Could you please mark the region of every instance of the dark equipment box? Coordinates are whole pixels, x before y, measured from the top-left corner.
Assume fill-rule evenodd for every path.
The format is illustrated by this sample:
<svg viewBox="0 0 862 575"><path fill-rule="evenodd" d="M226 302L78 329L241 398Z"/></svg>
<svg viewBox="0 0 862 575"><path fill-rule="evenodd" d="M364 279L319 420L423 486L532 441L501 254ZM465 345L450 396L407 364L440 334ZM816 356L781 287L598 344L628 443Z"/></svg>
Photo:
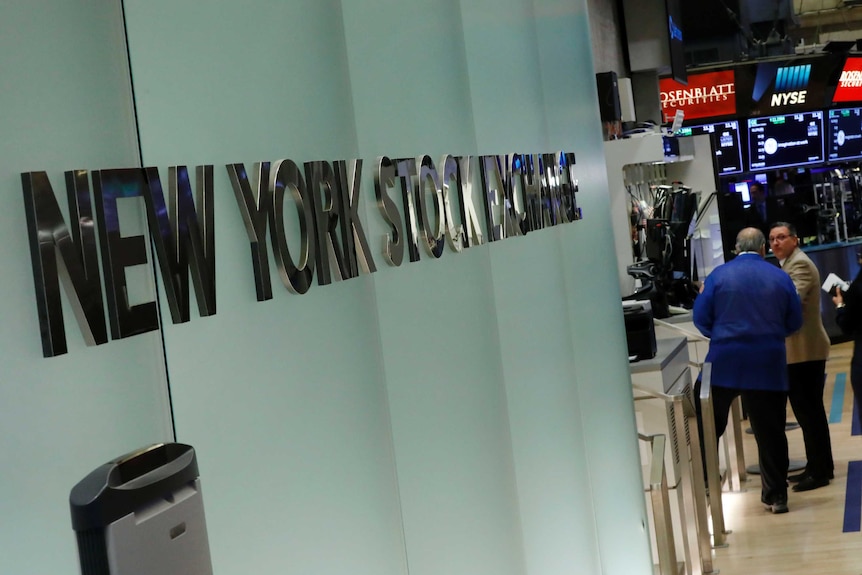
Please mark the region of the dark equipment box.
<svg viewBox="0 0 862 575"><path fill-rule="evenodd" d="M625 325L629 358L635 361L654 358L657 352L657 345L650 301L643 301L624 301L623 304Z"/></svg>

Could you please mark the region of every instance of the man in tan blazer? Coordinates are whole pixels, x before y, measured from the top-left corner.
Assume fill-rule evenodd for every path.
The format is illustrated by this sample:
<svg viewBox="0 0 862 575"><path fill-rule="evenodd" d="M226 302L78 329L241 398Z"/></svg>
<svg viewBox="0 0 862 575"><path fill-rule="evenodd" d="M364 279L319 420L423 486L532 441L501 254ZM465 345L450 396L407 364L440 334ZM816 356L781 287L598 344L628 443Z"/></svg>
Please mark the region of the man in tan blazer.
<svg viewBox="0 0 862 575"><path fill-rule="evenodd" d="M820 275L814 263L799 247L799 242L794 225L785 222L777 222L771 226L769 234L770 247L785 272L789 274L801 299L803 314L803 327L786 339L789 388L788 397L795 416L802 430L807 460L805 471L796 476L790 476L788 480L797 482L793 491L806 491L828 485L834 474L834 467L828 423L823 400L825 381L825 366L830 350L830 340L823 326L820 310Z"/></svg>

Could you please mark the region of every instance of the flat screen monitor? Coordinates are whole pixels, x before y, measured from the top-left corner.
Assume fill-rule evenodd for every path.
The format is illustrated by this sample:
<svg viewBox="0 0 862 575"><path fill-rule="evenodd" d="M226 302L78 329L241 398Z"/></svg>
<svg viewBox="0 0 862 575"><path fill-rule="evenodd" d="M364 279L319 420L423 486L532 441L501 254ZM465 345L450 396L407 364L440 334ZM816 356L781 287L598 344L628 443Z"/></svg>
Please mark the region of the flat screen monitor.
<svg viewBox="0 0 862 575"><path fill-rule="evenodd" d="M824 155L823 112L818 111L809 112L748 119L749 167L753 171L803 165L823 162Z"/></svg>
<svg viewBox="0 0 862 575"><path fill-rule="evenodd" d="M711 137L717 164L718 173L722 175L739 173L743 171L742 152L738 121L729 121L682 128L676 133L680 136L707 135Z"/></svg>
<svg viewBox="0 0 862 575"><path fill-rule="evenodd" d="M828 110L828 160L841 160L862 158L862 109L858 108Z"/></svg>
<svg viewBox="0 0 862 575"><path fill-rule="evenodd" d="M758 173L760 174L755 174L754 179L745 180L737 182L732 182L729 184L731 192L739 194L742 200L743 205L748 206L751 202L750 186L755 183L759 183L762 189L766 191L768 179L766 173Z"/></svg>

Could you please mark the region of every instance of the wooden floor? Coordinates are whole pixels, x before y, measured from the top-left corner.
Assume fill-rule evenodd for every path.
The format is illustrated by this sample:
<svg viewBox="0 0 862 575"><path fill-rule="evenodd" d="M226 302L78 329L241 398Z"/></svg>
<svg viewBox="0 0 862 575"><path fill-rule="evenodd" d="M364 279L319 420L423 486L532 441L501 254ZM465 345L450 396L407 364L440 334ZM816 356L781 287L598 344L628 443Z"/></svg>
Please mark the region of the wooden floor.
<svg viewBox="0 0 862 575"><path fill-rule="evenodd" d="M727 537L728 546L714 550L713 568L723 575L810 575L817 574L840 575L862 575L862 531L844 532L845 503L848 492L847 479L849 462L862 461L862 435L851 436L853 395L849 382L849 365L853 344L834 345L827 366L827 380L824 400L827 414L831 412L837 376L839 392L842 387L841 381L846 379L840 421L830 423L830 428L835 466L835 478L829 486L803 493L789 492L789 514L774 515L766 511L760 501L760 475L749 475L743 492L723 492L726 529L732 531ZM805 459L801 430L787 431L791 459ZM752 435L745 434L745 461L748 466L757 463L756 447ZM858 495L862 485L853 485L849 491ZM793 419L792 411L788 408L788 420Z"/></svg>

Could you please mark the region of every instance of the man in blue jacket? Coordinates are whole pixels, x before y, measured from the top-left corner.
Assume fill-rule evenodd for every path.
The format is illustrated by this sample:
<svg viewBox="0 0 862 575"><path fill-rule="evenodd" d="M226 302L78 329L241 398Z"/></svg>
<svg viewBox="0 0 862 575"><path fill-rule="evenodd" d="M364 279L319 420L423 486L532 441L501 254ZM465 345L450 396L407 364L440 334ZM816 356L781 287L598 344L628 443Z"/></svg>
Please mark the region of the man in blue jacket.
<svg viewBox="0 0 862 575"><path fill-rule="evenodd" d="M693 313L694 323L703 334L711 339L706 361L712 364L712 393L716 433L720 437L726 428L731 403L739 394L743 397L757 445L762 484L761 498L767 509L775 513L787 513L787 489L788 447L785 432L788 381L787 377L785 338L800 328L803 320L800 299L790 277L779 268L763 260L766 242L762 232L755 228L745 228L736 236L736 259L716 268L707 278L702 292L695 301Z"/></svg>

